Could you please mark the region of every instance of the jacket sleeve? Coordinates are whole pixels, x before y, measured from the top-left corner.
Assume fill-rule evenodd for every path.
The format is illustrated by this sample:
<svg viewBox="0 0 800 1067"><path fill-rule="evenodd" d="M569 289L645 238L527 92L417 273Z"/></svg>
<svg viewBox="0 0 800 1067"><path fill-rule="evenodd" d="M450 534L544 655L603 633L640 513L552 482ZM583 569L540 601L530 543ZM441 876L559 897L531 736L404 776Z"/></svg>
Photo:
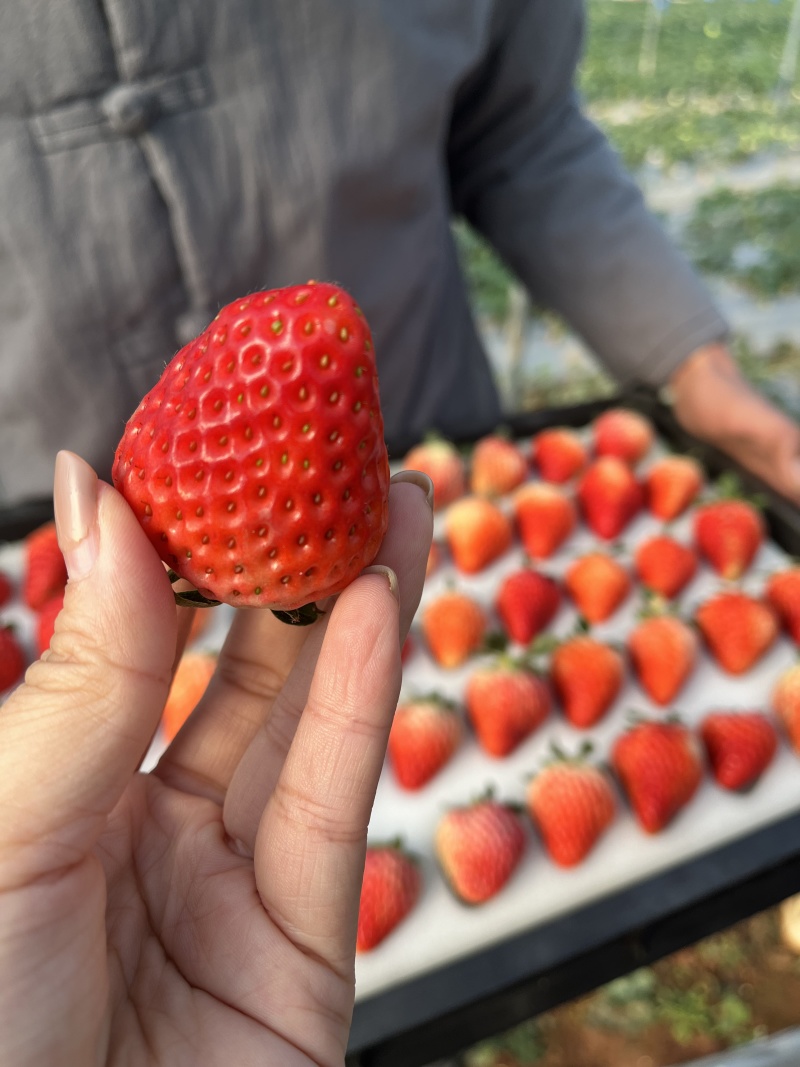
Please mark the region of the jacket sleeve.
<svg viewBox="0 0 800 1067"><path fill-rule="evenodd" d="M483 60L460 87L454 103L448 157L453 205L496 249L529 290L535 302L559 312L620 381L661 385L694 348L727 335L728 328L700 279L648 211L639 190L600 131L582 113L573 82L582 42L583 6L580 0L497 0L489 46Z"/></svg>

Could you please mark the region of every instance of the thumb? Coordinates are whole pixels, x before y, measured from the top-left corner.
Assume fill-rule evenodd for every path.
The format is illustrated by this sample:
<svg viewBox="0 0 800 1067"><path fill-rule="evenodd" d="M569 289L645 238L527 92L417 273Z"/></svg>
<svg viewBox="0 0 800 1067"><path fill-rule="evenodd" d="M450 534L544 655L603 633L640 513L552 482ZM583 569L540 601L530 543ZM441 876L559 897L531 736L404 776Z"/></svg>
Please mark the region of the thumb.
<svg viewBox="0 0 800 1067"><path fill-rule="evenodd" d="M25 683L7 701L0 716L0 887L20 884L75 863L91 849L144 754L155 729L167 695L176 641L176 614L171 587L162 563L124 499L77 456L62 451L57 457L54 496L59 543L67 563L69 581L49 653L27 671Z"/></svg>

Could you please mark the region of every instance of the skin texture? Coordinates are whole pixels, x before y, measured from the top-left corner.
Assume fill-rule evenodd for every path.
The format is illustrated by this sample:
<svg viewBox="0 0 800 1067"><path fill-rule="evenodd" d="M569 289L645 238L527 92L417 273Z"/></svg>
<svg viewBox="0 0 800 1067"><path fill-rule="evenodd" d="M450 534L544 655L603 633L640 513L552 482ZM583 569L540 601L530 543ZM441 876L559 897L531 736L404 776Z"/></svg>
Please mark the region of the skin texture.
<svg viewBox="0 0 800 1067"><path fill-rule="evenodd" d="M93 482L98 506L83 540L62 536L72 575L50 652L33 667L0 716L0 1060L21 1067L45 1064L281 1065L343 1065L353 1001L355 936L368 821L400 684L400 647L419 599L432 529L432 511L420 486L405 479L390 488L390 526L376 562L384 569L358 577L311 627L289 628L264 611L242 610L236 617L206 697L151 774L136 773L159 718L191 613L176 611L164 567L123 499L111 487ZM63 474L56 507L68 512L76 485ZM81 465L84 498L94 475Z"/></svg>

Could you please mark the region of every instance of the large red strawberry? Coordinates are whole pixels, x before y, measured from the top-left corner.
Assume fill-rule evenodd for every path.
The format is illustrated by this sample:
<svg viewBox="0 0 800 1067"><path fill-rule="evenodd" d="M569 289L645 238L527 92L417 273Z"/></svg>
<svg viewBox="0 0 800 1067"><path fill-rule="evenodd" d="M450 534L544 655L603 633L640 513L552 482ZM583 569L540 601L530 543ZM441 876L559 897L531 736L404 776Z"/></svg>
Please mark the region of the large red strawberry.
<svg viewBox="0 0 800 1067"><path fill-rule="evenodd" d="M456 590L447 590L428 603L422 614L422 629L431 654L438 664L445 668L455 668L462 664L483 645L487 622L485 614L480 605L470 597Z"/></svg>
<svg viewBox="0 0 800 1067"><path fill-rule="evenodd" d="M765 528L764 521L758 509L747 501L736 499L722 499L706 504L698 509L694 518L694 534L699 551L722 577L733 580L739 578L749 567L764 538Z"/></svg>
<svg viewBox="0 0 800 1067"><path fill-rule="evenodd" d="M628 797L635 816L644 830L649 833L656 833L663 829L692 798L702 779L702 764L699 741L681 723L644 721L638 723L617 738L612 749L612 765Z"/></svg>
<svg viewBox="0 0 800 1067"><path fill-rule="evenodd" d="M388 754L390 765L399 784L406 790L416 790L428 783L451 758L461 742L463 734L463 721L454 704L434 695L402 701L396 709L388 741Z"/></svg>
<svg viewBox="0 0 800 1067"><path fill-rule="evenodd" d="M614 791L606 773L581 755L569 758L557 751L554 755L529 782L526 791L526 806L550 856L554 862L563 867L575 866L584 859L613 820L617 808Z"/></svg>
<svg viewBox="0 0 800 1067"><path fill-rule="evenodd" d="M693 549L665 534L649 537L637 546L634 557L634 566L640 582L648 589L668 599L676 597L694 576L698 565L697 557Z"/></svg>
<svg viewBox="0 0 800 1067"><path fill-rule="evenodd" d="M652 445L654 437L652 425L646 417L632 410L621 408L611 408L598 417L594 422L592 427L595 453L599 456L614 456L631 465L635 465L649 450Z"/></svg>
<svg viewBox="0 0 800 1067"><path fill-rule="evenodd" d="M372 845L367 848L359 908L356 949L359 954L373 949L386 938L413 909L419 898L422 885L421 873L417 862L398 842L384 845Z"/></svg>
<svg viewBox="0 0 800 1067"><path fill-rule="evenodd" d="M772 704L779 719L785 730L791 744L795 751L800 753L800 662L786 669L779 677L772 692Z"/></svg>
<svg viewBox="0 0 800 1067"><path fill-rule="evenodd" d="M372 341L365 319L351 297L334 285L313 283L250 295L225 306L208 328L176 355L129 421L116 453L112 476L164 561L208 598L238 605L293 610L342 590L374 558L387 527L389 471Z"/></svg>
<svg viewBox="0 0 800 1067"><path fill-rule="evenodd" d="M410 450L403 461L403 468L422 471L430 477L434 487L434 506L436 510L442 509L461 497L466 492L467 476L465 463L460 453L452 443L442 438L431 437Z"/></svg>
<svg viewBox="0 0 800 1067"><path fill-rule="evenodd" d="M483 903L497 894L507 883L520 861L525 845L525 837L521 822L516 812L509 807L489 797L468 806L451 809L440 819L435 836L435 848L438 860L449 886L463 902L474 905Z"/></svg>
<svg viewBox="0 0 800 1067"><path fill-rule="evenodd" d="M578 500L586 523L597 536L609 540L618 536L642 507L643 492L640 484L628 465L621 459L608 455L593 461L581 478L578 485Z"/></svg>
<svg viewBox="0 0 800 1067"><path fill-rule="evenodd" d="M704 481L703 470L697 461L688 456L670 455L655 462L649 469L644 478L644 486L647 505L652 514L666 522L673 520L683 513L694 501L701 489Z"/></svg>
<svg viewBox="0 0 800 1067"><path fill-rule="evenodd" d="M723 591L703 602L697 610L696 621L710 651L721 667L729 673L737 675L746 672L766 653L778 635L779 627L778 619L773 609L764 601L738 591Z"/></svg>
<svg viewBox="0 0 800 1067"><path fill-rule="evenodd" d="M56 620L62 609L64 600L64 590L55 595L43 605L37 615L36 630L36 637L37 649L40 656L49 648L54 631Z"/></svg>
<svg viewBox="0 0 800 1067"><path fill-rule="evenodd" d="M14 630L11 626L0 625L0 693L17 684L22 678L25 668L25 655Z"/></svg>
<svg viewBox="0 0 800 1067"><path fill-rule="evenodd" d="M539 471L540 476L546 481L556 483L563 483L568 481L580 472L585 467L587 460L587 452L579 436L574 430L564 427L556 427L541 431L534 439L532 446L532 458Z"/></svg>
<svg viewBox="0 0 800 1067"><path fill-rule="evenodd" d="M775 728L767 717L759 711L714 711L706 715L700 727L700 733L715 780L724 788L735 791L746 790L760 777L772 760L777 748L777 736Z"/></svg>
<svg viewBox="0 0 800 1067"><path fill-rule="evenodd" d="M765 598L777 613L785 630L796 644L800 645L800 566L794 566L782 571L771 575L767 582L764 592Z"/></svg>
<svg viewBox="0 0 800 1067"><path fill-rule="evenodd" d="M10 601L13 593L13 587L9 575L4 571L0 570L0 608Z"/></svg>
<svg viewBox="0 0 800 1067"><path fill-rule="evenodd" d="M50 521L35 530L27 536L24 542L24 568L22 594L25 603L32 611L37 611L56 594L62 592L67 582L66 564L58 545L55 524Z"/></svg>
<svg viewBox="0 0 800 1067"><path fill-rule="evenodd" d="M515 443L497 433L481 438L476 444L472 454L470 480L471 492L480 495L494 497L508 493L524 482L528 474L528 463L520 449Z"/></svg>
<svg viewBox="0 0 800 1067"><path fill-rule="evenodd" d="M511 521L497 505L485 498L476 496L467 496L451 505L446 516L446 535L449 549L456 567L464 574L473 574L482 570L508 550L513 539L513 529Z"/></svg>
<svg viewBox="0 0 800 1067"><path fill-rule="evenodd" d="M521 541L527 554L534 559L548 558L559 548L572 532L577 522L577 514L574 503L566 493L556 486L545 483L528 482L515 492L513 499L514 517Z"/></svg>
<svg viewBox="0 0 800 1067"><path fill-rule="evenodd" d="M699 643L694 630L677 616L664 614L643 619L628 636L628 647L633 669L643 689L654 702L662 706L671 703L695 668Z"/></svg>
<svg viewBox="0 0 800 1067"><path fill-rule="evenodd" d="M629 594L632 582L627 570L615 557L603 552L591 552L577 559L568 567L564 579L565 588L583 617L590 623L597 623L605 620L613 614Z"/></svg>
<svg viewBox="0 0 800 1067"><path fill-rule="evenodd" d="M555 579L528 567L510 573L502 582L497 593L495 609L511 640L520 644L526 644L547 627L557 612L561 601L560 589Z"/></svg>
<svg viewBox="0 0 800 1067"><path fill-rule="evenodd" d="M509 754L544 722L549 712L551 702L548 687L537 675L509 660L502 659L497 662L480 668L471 674L465 690L465 702L469 718L481 747L491 756L501 758Z"/></svg>
<svg viewBox="0 0 800 1067"><path fill-rule="evenodd" d="M550 677L567 719L575 727L585 729L594 725L604 717L616 698L622 686L624 671L622 656L614 648L587 635L580 635L569 639L558 646L553 653L550 664Z"/></svg>

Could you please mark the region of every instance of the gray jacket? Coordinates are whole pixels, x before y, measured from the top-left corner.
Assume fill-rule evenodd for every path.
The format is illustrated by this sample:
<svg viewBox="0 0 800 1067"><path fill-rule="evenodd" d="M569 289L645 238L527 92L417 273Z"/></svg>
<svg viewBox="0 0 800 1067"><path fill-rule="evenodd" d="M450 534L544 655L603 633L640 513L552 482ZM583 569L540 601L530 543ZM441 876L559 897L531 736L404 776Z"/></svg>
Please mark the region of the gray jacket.
<svg viewBox="0 0 800 1067"><path fill-rule="evenodd" d="M559 310L620 379L661 383L693 348L726 332L702 285L669 245L600 133L581 114L571 83L583 33L580 0L57 0L5 0L0 7L0 504L49 494L55 450L69 446L106 475L126 418L177 348L199 332L222 304L250 290L319 278L339 281L359 299L375 332L389 445L398 452L432 425L451 435L483 433L500 419L498 399L470 313L449 228L452 213L462 213L491 240L540 302Z"/></svg>

